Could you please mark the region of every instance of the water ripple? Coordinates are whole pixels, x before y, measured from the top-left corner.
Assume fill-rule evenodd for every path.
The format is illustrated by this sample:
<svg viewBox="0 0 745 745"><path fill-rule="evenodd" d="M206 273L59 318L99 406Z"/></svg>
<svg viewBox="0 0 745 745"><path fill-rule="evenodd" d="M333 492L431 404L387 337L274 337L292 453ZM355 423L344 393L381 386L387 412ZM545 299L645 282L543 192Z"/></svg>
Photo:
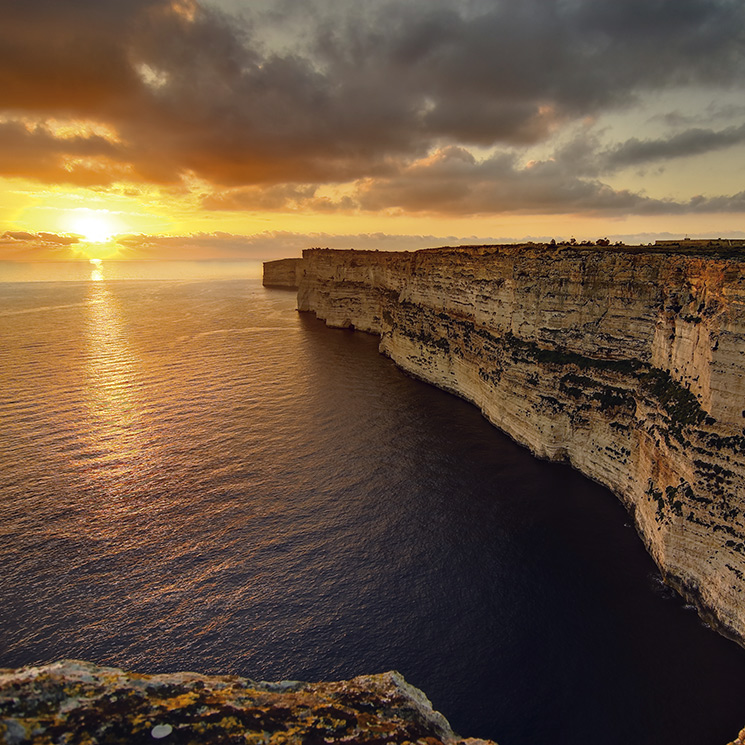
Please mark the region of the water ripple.
<svg viewBox="0 0 745 745"><path fill-rule="evenodd" d="M74 656L151 671L183 669L237 673L258 678L338 678L395 668L426 691L463 734L489 737L513 745L537 742L550 726L552 742L578 744L596 742L599 731L610 745L724 742L740 727L743 651L701 627L695 615L660 585L653 566L613 496L564 467L537 461L489 426L471 406L407 377L378 353L375 337L330 329L294 310L294 297L245 282L101 282L4 286L0 380L0 665L10 666Z"/></svg>

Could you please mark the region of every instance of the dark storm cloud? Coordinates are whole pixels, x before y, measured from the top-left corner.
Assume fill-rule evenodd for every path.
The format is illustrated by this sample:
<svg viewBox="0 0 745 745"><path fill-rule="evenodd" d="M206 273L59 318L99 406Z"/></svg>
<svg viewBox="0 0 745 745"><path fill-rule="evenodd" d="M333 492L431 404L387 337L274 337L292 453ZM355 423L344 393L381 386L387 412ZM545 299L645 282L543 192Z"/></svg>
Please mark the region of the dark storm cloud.
<svg viewBox="0 0 745 745"><path fill-rule="evenodd" d="M22 2L3 2L0 29L0 107L5 110L49 114L97 115L104 113L122 96L128 98L136 92L139 83L128 59L126 43L138 14L147 6L139 0L125 3L90 0L76 0L62 3L55 0L29 0Z"/></svg>
<svg viewBox="0 0 745 745"><path fill-rule="evenodd" d="M406 165L447 144L520 146L545 140L562 123L631 103L638 94L684 85L741 86L745 69L745 5L727 0L527 0L517 3L484 0L353 3L330 0L245 5L241 20L187 0L69 0L27 0L5 4L0 32L0 109L9 117L92 119L110 124L121 138L116 146L93 139L86 144L17 129L4 135L21 139L11 159L0 158L0 173L83 183L130 180L173 185L188 173L224 189L211 204L313 205L317 184L371 179L359 197L365 207L411 203L424 187L418 172ZM504 205L526 209L607 201L633 208L640 200L544 163L536 174L518 173L512 164L498 159L467 169L479 182L468 187L450 163L451 185L444 183L447 169L441 169L429 191L444 210L474 213ZM618 164L652 157L669 158L687 146L707 148L704 131L664 143L628 143L607 157ZM708 148L721 146L726 134L710 132ZM313 209L349 208L321 198ZM84 157L88 160L70 169L69 157ZM258 184L272 188L262 195L253 190Z"/></svg>
<svg viewBox="0 0 745 745"><path fill-rule="evenodd" d="M326 35L317 53L337 73L346 67L367 76L386 76L395 92L404 91L407 98L423 102L420 127L431 135L446 135L462 142L524 141L541 137L540 128L526 134L525 129L542 111L545 119L591 113L631 100L637 93L690 83L736 84L743 69L743 4L694 0L567 1L529 0L517 3L386 3L379 5L386 21Z"/></svg>
<svg viewBox="0 0 745 745"><path fill-rule="evenodd" d="M412 121L414 107L377 78L365 85L350 85L354 72L322 71L315 61L287 52L258 51L265 45L231 24L225 16L182 2L87 3L80 0L63 4L34 0L16 5L0 29L0 107L7 112L48 117L96 118L113 125L122 137L133 173L140 179L160 183L176 182L184 172L192 172L203 178L226 185L291 181L339 181L379 171L390 154L417 153L426 148L426 141L419 145L420 133L406 125Z"/></svg>

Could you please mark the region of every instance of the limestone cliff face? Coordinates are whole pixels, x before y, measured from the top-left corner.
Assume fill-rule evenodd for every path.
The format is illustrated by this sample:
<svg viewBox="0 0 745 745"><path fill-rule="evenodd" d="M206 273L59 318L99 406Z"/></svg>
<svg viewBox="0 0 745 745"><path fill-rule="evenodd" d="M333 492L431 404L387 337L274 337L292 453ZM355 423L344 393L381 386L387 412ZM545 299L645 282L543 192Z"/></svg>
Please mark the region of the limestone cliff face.
<svg viewBox="0 0 745 745"><path fill-rule="evenodd" d="M293 743L409 743L423 745L496 745L490 741L458 738L422 692L407 683L399 673L391 672L332 683L258 682L234 676L205 676L193 673L142 675L80 661L68 660L49 665L0 671L0 741L8 745L62 743L151 743L159 740L165 743L246 743L286 745Z"/></svg>
<svg viewBox="0 0 745 745"><path fill-rule="evenodd" d="M298 285L298 275L301 265L301 259L293 258L263 262L263 285L267 287L278 287L292 289L297 289Z"/></svg>
<svg viewBox="0 0 745 745"><path fill-rule="evenodd" d="M541 457L568 461L578 470L613 489L632 513L639 532L666 579L695 602L722 631L745 642L745 258L644 249L528 246L439 249L400 253L312 249L305 252L299 272L298 310L314 312L330 326L352 327L381 335L380 349L409 373L474 402L489 420Z"/></svg>

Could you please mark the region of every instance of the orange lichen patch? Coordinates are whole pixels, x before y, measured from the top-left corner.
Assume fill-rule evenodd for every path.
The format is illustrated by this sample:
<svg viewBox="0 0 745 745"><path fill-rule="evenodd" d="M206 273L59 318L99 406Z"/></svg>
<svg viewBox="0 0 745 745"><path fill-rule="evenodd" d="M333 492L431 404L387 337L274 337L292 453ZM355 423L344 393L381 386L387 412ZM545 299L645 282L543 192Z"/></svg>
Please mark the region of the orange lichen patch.
<svg viewBox="0 0 745 745"><path fill-rule="evenodd" d="M0 672L0 734L9 742L51 743L61 741L83 743L125 743L156 738L168 742L209 743L225 741L271 745L288 745L301 742L390 744L407 742L422 745L452 745L461 742L421 692L407 684L398 673L393 672L333 683L262 683L234 677L208 677L190 673L167 675L139 675L76 661L68 661L43 667Z"/></svg>
<svg viewBox="0 0 745 745"><path fill-rule="evenodd" d="M164 703L166 709L169 710L185 708L198 701L200 697L197 692L193 691L188 692L166 700Z"/></svg>

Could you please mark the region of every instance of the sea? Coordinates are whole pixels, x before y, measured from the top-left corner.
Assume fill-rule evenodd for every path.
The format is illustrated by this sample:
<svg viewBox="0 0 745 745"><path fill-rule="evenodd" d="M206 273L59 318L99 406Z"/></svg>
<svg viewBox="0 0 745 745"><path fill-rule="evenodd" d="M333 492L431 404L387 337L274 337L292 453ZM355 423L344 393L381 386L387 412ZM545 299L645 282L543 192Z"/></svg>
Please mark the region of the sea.
<svg viewBox="0 0 745 745"><path fill-rule="evenodd" d="M0 667L17 667L73 657L144 672L193 671L263 679L334 680L395 669L423 691L462 736L492 738L501 744L724 745L745 725L745 650L706 627L693 608L667 588L616 497L565 465L541 461L493 427L468 403L408 376L378 352L375 336L327 327L310 314L297 313L294 292L262 288L256 264L3 266L0 270Z"/></svg>

